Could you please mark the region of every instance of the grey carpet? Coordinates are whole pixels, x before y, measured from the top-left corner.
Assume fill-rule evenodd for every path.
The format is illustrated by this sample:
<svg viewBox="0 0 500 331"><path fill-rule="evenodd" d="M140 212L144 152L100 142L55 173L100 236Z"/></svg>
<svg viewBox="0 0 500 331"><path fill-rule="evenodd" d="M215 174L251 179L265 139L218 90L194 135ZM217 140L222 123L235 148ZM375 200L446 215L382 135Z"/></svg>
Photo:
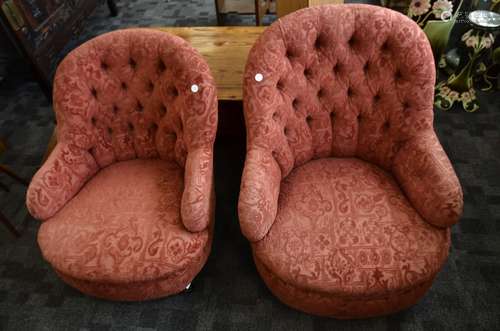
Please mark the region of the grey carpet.
<svg viewBox="0 0 500 331"><path fill-rule="evenodd" d="M118 303L99 300L85 296L61 282L42 258L36 242L36 235L39 224L28 215L24 203L25 188L2 176L0 180L12 188L9 194L0 191L0 208L24 235L16 240L0 225L0 330L287 330L500 330L500 98L497 92L481 95L481 111L471 114L460 111L448 112L436 111L436 130L459 175L465 193L465 211L461 222L453 228L453 243L449 258L430 291L420 303L410 309L390 316L358 321L341 321L310 316L288 308L273 297L258 276L252 260L249 245L240 233L236 211L237 198L244 153L244 142L237 140L218 141L216 148L217 205L215 238L212 253L204 269L195 280L191 292L155 301L139 303ZM0 160L28 178L36 171L53 128L52 108L28 74L4 81L0 87L0 134L11 146ZM102 6L90 17L81 37L68 46L68 50L91 37L106 31L129 26L184 25L215 25L216 21L212 1L195 0L177 1L120 1L120 15L109 19L106 7ZM252 18L232 15L231 24L252 24Z"/></svg>

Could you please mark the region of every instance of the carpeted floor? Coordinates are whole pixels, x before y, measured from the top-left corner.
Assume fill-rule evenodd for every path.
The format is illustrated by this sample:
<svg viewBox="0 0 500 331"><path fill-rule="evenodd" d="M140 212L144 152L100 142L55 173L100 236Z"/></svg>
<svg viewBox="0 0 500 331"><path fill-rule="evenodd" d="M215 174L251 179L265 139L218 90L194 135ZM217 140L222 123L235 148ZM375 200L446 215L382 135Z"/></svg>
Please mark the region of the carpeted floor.
<svg viewBox="0 0 500 331"><path fill-rule="evenodd" d="M83 295L62 283L42 258L36 242L38 223L28 215L24 203L25 188L2 176L0 180L11 187L11 193L0 192L0 210L7 215L22 233L22 237L16 240L0 225L0 330L154 330L441 330L500 330L500 93L481 95L482 109L476 113L436 111L436 130L459 175L465 193L465 213L460 223L453 227L453 243L449 258L430 291L420 303L408 310L391 316L359 321L341 321L310 316L290 309L273 297L258 276L252 260L249 245L240 233L236 211L239 182L244 155L244 142L238 139L218 140L216 148L216 174L217 206L215 238L212 253L204 269L195 280L191 292L155 301L139 303L119 303L97 300ZM0 163L6 163L28 179L36 171L53 128L52 110L39 88L26 74L11 78L0 85L0 134L10 145L9 151L0 157ZM109 19L106 6L102 6L91 16L80 38L72 43L68 49L102 32L128 26L187 25L216 25L212 0L186 0L178 1L133 0L120 2L120 16ZM233 15L229 18L231 24L252 24L252 18Z"/></svg>

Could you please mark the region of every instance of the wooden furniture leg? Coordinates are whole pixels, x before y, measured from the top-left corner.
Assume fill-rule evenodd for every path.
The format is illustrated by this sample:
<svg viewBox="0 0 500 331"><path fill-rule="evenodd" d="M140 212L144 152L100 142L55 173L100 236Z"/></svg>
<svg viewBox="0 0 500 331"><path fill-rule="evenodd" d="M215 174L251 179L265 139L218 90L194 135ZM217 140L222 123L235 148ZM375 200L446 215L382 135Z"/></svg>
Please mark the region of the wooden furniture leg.
<svg viewBox="0 0 500 331"><path fill-rule="evenodd" d="M20 234L16 229L4 215L0 212L0 222L3 223L12 234L17 237L20 237Z"/></svg>
<svg viewBox="0 0 500 331"><path fill-rule="evenodd" d="M110 12L110 15L114 17L118 15L118 9L115 0L107 0L107 4Z"/></svg>
<svg viewBox="0 0 500 331"><path fill-rule="evenodd" d="M223 23L222 13L220 11L220 7L219 0L214 0L215 4L216 16L217 20L217 24L218 26L222 26L224 22Z"/></svg>
<svg viewBox="0 0 500 331"><path fill-rule="evenodd" d="M261 24L260 6L259 1L261 0L255 0L255 6L256 22L256 26L260 26Z"/></svg>

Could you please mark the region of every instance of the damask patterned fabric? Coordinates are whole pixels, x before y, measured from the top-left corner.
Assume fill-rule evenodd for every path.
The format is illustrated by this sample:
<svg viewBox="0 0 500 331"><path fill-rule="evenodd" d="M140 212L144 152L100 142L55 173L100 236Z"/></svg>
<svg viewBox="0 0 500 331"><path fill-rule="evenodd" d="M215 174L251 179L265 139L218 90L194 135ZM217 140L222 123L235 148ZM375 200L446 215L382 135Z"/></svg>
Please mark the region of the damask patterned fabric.
<svg viewBox="0 0 500 331"><path fill-rule="evenodd" d="M266 237L253 245L254 257L271 273L286 284L291 284L301 289L333 296L339 301L347 297L349 301L357 299L361 305L366 298L382 298L397 292L406 291L432 280L447 257L449 246L449 229L440 229L424 221L410 204L391 175L372 164L356 159L323 158L309 162L295 169L282 181L276 220Z"/></svg>
<svg viewBox="0 0 500 331"><path fill-rule="evenodd" d="M83 188L64 208L48 221L41 225L38 236L39 244L44 257L57 271L60 275L83 282L102 284L112 284L126 288L123 292L133 299L145 293L131 293L131 287L138 286L143 290L147 283L168 279L170 286L176 285L177 279L187 273L193 277L202 267L209 251L211 236L211 230L193 233L186 231L181 221L180 208L183 185L183 169L173 162L158 160L143 160L137 159L113 164L103 169L86 184ZM169 295L170 288L166 287L154 293L147 293L148 298ZM179 291L185 288L185 283L173 287Z"/></svg>
<svg viewBox="0 0 500 331"><path fill-rule="evenodd" d="M269 264L274 258L269 245L263 245L269 237L280 238L279 217L284 213L296 220L297 228L306 231L307 217L281 206L285 179L298 167L306 165L314 159L335 158L355 158L387 171L387 176L395 178L402 191L392 195L402 197L409 218L420 220L407 224L417 232L421 223L446 228L457 222L463 210L462 191L456 175L433 130L433 96L435 76L434 61L429 43L424 33L412 20L394 11L370 5L327 5L300 10L277 21L263 33L250 52L244 76L244 107L247 130L247 157L243 174L238 208L242 232L253 244L254 249L262 246L262 252L256 255L256 261L265 265L274 276L290 282L292 286L303 286L303 278L296 279L285 271L281 274ZM432 278L443 262L444 258L434 260L433 268L418 270L423 274L419 281L407 283L393 281L394 290L408 289ZM332 290L322 278L308 290ZM364 286L357 295L373 295ZM267 263L259 260L265 250L268 257ZM342 284L342 291L346 293L355 290ZM363 317L362 310L348 315ZM353 222L364 222L355 214ZM301 298L297 297L295 306L299 308ZM329 222L334 223L338 220L331 215ZM332 309L331 315L343 317ZM321 269L320 273L326 276L327 270ZM347 188L354 183L346 182ZM434 251L448 247L444 245Z"/></svg>
<svg viewBox="0 0 500 331"><path fill-rule="evenodd" d="M58 126L58 144L47 161L35 175L27 192L27 206L33 216L43 221L39 239L44 256L67 281L87 293L112 299L135 300L152 298L177 292L189 283L202 266L210 247L210 230L214 205L213 172L213 146L217 123L217 101L215 84L205 60L185 40L160 31L145 29L128 29L107 33L87 42L70 53L57 68L54 85L54 105ZM139 284L135 291L125 291L119 287L126 283ZM97 286L106 285L110 290L110 284L116 287L107 292ZM153 190L155 180L164 188ZM70 248L84 248L85 253ZM141 293L142 284L148 289Z"/></svg>

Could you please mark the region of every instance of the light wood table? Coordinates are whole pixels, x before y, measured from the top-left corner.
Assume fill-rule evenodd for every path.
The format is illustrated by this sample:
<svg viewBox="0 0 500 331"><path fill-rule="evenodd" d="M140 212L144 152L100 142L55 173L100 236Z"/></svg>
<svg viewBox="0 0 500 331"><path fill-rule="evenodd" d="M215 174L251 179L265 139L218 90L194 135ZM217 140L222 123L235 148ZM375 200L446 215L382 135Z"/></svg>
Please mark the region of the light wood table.
<svg viewBox="0 0 500 331"><path fill-rule="evenodd" d="M256 40L265 29L265 27L252 27L246 26L244 27L174 27L156 28L158 29L181 37L189 42L194 48L198 50L206 60L216 81L218 97L219 101L242 101L242 87L244 70L249 52ZM55 146L56 142L56 128L50 140L44 160L48 157Z"/></svg>
<svg viewBox="0 0 500 331"><path fill-rule="evenodd" d="M218 96L219 100L242 100L242 86L243 74L249 51L259 36L264 31L265 27L176 27L160 28L161 31L168 32L181 37L186 40L203 55L210 67L218 88Z"/></svg>
<svg viewBox="0 0 500 331"><path fill-rule="evenodd" d="M342 0L277 0L277 6L276 4L277 9L276 9L278 17L282 17L295 11L303 8L315 6L319 5L332 4L342 4L345 2Z"/></svg>

